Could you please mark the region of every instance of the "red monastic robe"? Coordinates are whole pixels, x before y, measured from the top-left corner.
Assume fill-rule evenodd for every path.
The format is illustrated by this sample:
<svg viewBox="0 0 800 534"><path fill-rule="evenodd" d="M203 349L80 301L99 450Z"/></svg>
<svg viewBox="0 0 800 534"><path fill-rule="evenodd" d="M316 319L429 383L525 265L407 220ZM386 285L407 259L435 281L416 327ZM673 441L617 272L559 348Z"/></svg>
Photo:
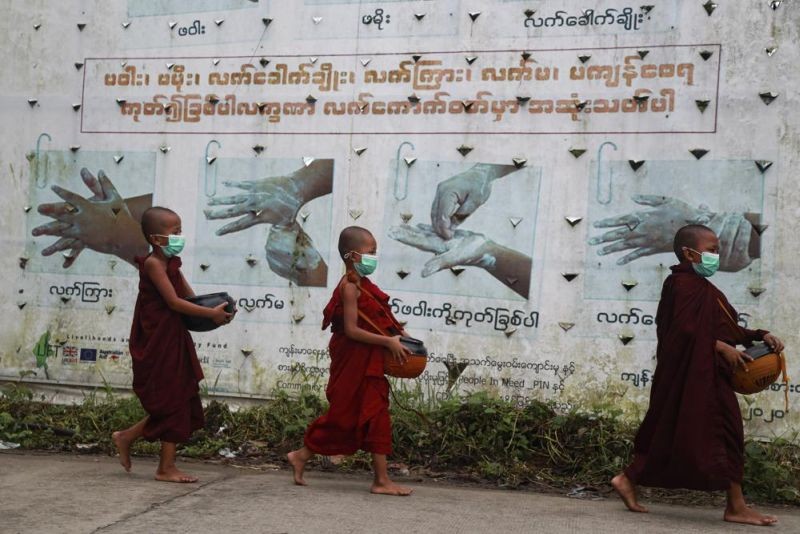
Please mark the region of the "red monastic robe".
<svg viewBox="0 0 800 534"><path fill-rule="evenodd" d="M743 426L740 410L731 382L733 371L723 357L716 353L715 342L720 340L732 345L748 344L761 339L768 332L749 330L733 325L722 309L720 301L733 318L739 317L722 292L706 279L696 274L689 262L671 267L672 273L665 281L657 313L657 362L650 395L650 405L634 441L634 460L624 473L635 483L646 486L703 490L725 490L732 482L741 483L743 475Z"/></svg>
<svg viewBox="0 0 800 534"><path fill-rule="evenodd" d="M330 406L327 412L312 423L307 429L304 440L306 447L315 453L326 455L350 455L360 449L372 453L391 454L391 425L389 413L389 385L383 370L386 349L377 345L358 342L347 337L344 332L343 308L340 289L338 285L329 303L325 306L322 328L326 329L330 325L333 334L329 346L331 360L329 381L326 390L326 396ZM358 300L358 308L378 326L389 333L398 334L400 330L399 324L393 315L388 303L389 297L366 277L360 280L361 290ZM359 317L357 326L375 333L374 329Z"/></svg>
<svg viewBox="0 0 800 534"><path fill-rule="evenodd" d="M149 441L158 440L177 443L188 441L191 433L204 425L203 409L198 395L199 389L198 383L204 377L190 333L183 324L180 313L170 309L144 270L144 258L136 258L140 273L139 292L135 307L129 345L133 370L133 388L149 417L142 436ZM181 260L177 256L168 260L167 275L178 296L183 298L188 295L180 272Z"/></svg>

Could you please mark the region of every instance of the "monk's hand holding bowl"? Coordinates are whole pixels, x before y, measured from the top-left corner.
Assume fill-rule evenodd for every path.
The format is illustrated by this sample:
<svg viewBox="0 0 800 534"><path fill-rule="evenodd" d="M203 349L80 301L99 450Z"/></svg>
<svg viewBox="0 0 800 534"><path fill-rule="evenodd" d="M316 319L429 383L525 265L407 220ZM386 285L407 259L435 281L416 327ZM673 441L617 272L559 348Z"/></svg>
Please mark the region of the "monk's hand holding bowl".
<svg viewBox="0 0 800 534"><path fill-rule="evenodd" d="M776 353L782 353L785 347L783 342L778 338L772 334L768 334L764 335L763 341Z"/></svg>
<svg viewBox="0 0 800 534"><path fill-rule="evenodd" d="M717 341L716 346L717 351L728 363L732 369L739 367L746 369L746 363L752 361L752 358L743 352L728 344L721 341Z"/></svg>
<svg viewBox="0 0 800 534"><path fill-rule="evenodd" d="M408 349L404 346L402 344L400 340L400 335L389 338L387 341L386 347L390 352L393 358L400 364L405 364L407 360L410 353Z"/></svg>
<svg viewBox="0 0 800 534"><path fill-rule="evenodd" d="M212 313L211 318L215 324L220 325L224 324L229 323L233 315L224 309L228 306L228 302L224 302L212 309Z"/></svg>

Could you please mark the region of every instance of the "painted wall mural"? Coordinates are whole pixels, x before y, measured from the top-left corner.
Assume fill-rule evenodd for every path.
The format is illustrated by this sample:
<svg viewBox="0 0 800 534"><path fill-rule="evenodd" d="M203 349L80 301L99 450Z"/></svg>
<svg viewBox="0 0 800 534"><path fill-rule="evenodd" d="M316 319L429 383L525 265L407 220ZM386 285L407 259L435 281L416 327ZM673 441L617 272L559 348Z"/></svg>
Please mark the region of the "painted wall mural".
<svg viewBox="0 0 800 534"><path fill-rule="evenodd" d="M798 99L798 10L762 2L727 2L709 14L700 2L551 1L479 0L407 1L303 0L108 1L89 8L75 0L41 6L12 3L3 23L9 73L0 80L0 99L7 127L0 134L0 168L7 188L0 204L4 231L0 275L6 280L0 334L0 381L24 380L43 388L130 387L129 328L138 282L133 258L148 251L138 223L145 208L164 204L180 213L189 244L182 255L184 272L198 292L229 291L241 310L232 325L193 336L206 373L205 393L231 400L325 389L328 333L320 330L321 311L343 272L336 245L340 229L351 224L366 226L377 236L380 267L375 277L409 332L425 340L431 351L430 366L414 386L437 398L483 389L520 404L543 399L561 410L614 404L633 418L645 405L655 366L655 316L662 283L673 263L671 236L689 221L708 225L721 236L722 267L714 280L735 303L743 326L767 328L786 339L790 374L798 375L799 319L794 309L800 285L792 260L800 242L796 226L800 194L794 184L800 134L790 103ZM778 384L742 403L748 430L772 436L800 427L797 384ZM786 389L792 410L782 407Z"/></svg>

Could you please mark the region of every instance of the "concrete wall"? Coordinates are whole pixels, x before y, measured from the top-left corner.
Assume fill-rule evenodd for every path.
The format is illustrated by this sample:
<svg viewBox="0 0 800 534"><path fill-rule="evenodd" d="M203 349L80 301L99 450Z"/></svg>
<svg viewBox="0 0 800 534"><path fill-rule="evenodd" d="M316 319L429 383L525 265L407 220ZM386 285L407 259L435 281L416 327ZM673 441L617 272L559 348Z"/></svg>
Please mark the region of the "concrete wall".
<svg viewBox="0 0 800 534"><path fill-rule="evenodd" d="M671 236L686 221L701 221L723 236L722 270L714 279L740 311L740 323L770 329L787 340L790 374L800 374L795 353L798 342L796 249L800 199L792 171L798 160L797 100L799 11L791 2L723 1L709 14L700 0L633 2L466 0L361 2L342 0L75 1L14 1L1 19L5 73L0 81L3 250L0 274L6 282L0 326L0 378L76 387L104 384L128 388L131 378L127 339L138 284L132 257L146 251L137 228L139 214L151 203L179 211L188 240L182 268L198 293L226 290L238 299L240 312L232 325L194 337L206 371L209 394L260 399L277 389L325 388L327 333L320 331L321 312L342 272L335 246L340 229L353 223L369 227L378 238L380 265L376 278L411 333L425 340L434 354L419 387L429 395L486 388L521 403L533 399L554 400L561 409L606 405L641 415L656 362L654 317L661 283L673 262ZM742 404L751 430L770 436L799 428L796 412L783 410L783 390L776 386ZM800 390L792 385L789 403L797 409Z"/></svg>

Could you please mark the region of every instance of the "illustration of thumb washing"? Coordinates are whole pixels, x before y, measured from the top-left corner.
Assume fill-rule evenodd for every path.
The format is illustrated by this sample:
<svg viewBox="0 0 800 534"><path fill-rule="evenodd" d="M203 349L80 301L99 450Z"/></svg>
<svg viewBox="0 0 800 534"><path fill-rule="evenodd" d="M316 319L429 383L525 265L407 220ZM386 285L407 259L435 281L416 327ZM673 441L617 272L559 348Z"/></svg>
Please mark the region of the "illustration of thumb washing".
<svg viewBox="0 0 800 534"><path fill-rule="evenodd" d="M502 212L504 206L513 208L520 217L510 217L512 221L530 220L532 226L535 216L530 215L530 206L521 205L515 209L513 199L514 187L518 193L525 193L516 186L503 191L502 196L506 197L495 203L489 201L500 179L511 175L519 170L515 165L477 163L451 175L437 184L430 203L430 223L391 225L388 230L389 237L402 244L433 255L427 258L419 271L421 278L430 278L443 271L471 267L480 269L521 297L528 298L532 257L481 232L462 228L469 220L473 220L482 211L496 221L510 218ZM414 172L409 178L409 195L414 205L424 205L422 198L426 193L421 182L414 174L429 170L442 175L442 162L416 162ZM513 240L518 225L506 223L508 236ZM535 207L537 198L527 198ZM521 172L520 181L525 178Z"/></svg>

